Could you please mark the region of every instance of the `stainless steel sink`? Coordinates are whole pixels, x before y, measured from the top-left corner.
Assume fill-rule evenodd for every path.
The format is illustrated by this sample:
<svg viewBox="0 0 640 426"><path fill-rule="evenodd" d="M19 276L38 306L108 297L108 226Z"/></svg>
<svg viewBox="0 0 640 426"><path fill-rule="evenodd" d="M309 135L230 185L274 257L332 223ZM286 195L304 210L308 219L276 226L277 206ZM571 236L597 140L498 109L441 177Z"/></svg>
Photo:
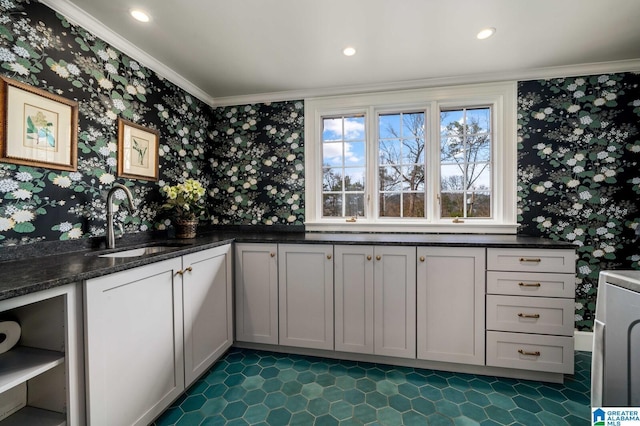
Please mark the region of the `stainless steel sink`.
<svg viewBox="0 0 640 426"><path fill-rule="evenodd" d="M134 248L124 249L117 251L113 251L105 252L103 251L95 253L89 253L89 255L94 255L99 257L112 258L122 258L137 257L171 251L175 251L188 245L186 244L155 244L152 245Z"/></svg>

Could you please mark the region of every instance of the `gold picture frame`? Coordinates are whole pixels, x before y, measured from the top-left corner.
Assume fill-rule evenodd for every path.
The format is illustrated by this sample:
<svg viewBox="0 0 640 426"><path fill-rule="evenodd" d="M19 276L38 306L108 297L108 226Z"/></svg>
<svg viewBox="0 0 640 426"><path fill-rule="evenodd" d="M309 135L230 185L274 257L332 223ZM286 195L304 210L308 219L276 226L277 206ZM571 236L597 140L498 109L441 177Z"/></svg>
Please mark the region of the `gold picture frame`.
<svg viewBox="0 0 640 426"><path fill-rule="evenodd" d="M77 171L78 103L18 81L0 75L0 116L3 122L0 128L0 162L71 171Z"/></svg>
<svg viewBox="0 0 640 426"><path fill-rule="evenodd" d="M118 176L122 177L153 181L158 181L159 138L159 133L157 130L148 128L125 119L118 118Z"/></svg>

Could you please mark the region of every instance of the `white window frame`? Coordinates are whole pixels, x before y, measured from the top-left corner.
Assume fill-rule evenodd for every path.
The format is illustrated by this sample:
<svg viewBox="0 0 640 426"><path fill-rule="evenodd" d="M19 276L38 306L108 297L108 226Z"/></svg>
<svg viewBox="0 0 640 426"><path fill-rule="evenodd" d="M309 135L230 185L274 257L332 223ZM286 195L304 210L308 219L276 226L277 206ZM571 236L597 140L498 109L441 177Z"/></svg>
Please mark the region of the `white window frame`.
<svg viewBox="0 0 640 426"><path fill-rule="evenodd" d="M309 231L346 232L479 233L515 234L517 229L517 149L516 126L517 119L516 104L517 87L514 81L391 92L373 93L305 99L305 229ZM377 114L405 111L425 111L427 148L425 154L426 158L439 158L440 132L437 125L441 109L489 105L492 109L492 191L491 218L464 218L456 222L451 218L439 218L439 204L436 197L440 187L439 162L427 161L426 191L427 203L427 219L411 218L377 218L378 190ZM358 217L355 222L347 222L345 218L322 218L322 118L326 116L357 114L365 114L367 149L367 166L365 203L366 217Z"/></svg>

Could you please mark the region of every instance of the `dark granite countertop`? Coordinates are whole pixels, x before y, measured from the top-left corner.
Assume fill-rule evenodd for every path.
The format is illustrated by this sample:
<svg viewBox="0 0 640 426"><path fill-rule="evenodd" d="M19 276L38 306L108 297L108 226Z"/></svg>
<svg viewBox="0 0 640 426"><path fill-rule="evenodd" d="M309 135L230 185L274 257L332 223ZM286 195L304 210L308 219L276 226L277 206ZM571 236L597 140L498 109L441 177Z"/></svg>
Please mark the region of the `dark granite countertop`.
<svg viewBox="0 0 640 426"><path fill-rule="evenodd" d="M136 267L211 248L233 242L272 243L335 244L442 246L518 248L571 249L575 247L569 243L531 237L510 235L433 234L326 233L284 232L268 232L256 229L256 231L245 230L231 231L209 231L192 240L178 240L155 236L144 239L134 236L116 242L116 251L145 245L169 243L176 246L168 251L138 257L120 258L106 258L97 256L105 251L100 238L93 242L82 242L82 245L56 242L50 243L38 243L23 247L0 248L0 300L11 298Z"/></svg>

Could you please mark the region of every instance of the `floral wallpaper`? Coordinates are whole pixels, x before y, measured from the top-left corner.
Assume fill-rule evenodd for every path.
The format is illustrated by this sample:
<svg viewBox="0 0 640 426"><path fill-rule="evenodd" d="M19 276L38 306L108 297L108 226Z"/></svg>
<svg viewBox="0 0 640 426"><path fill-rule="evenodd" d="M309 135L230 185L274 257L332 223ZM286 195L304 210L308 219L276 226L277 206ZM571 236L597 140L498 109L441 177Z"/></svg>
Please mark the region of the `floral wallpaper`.
<svg viewBox="0 0 640 426"><path fill-rule="evenodd" d="M215 141L210 162L212 180L216 183L211 192L213 197L211 209L214 224L253 225L304 225L304 156L303 133L304 128L303 101L286 102L218 108L214 112L212 137Z"/></svg>
<svg viewBox="0 0 640 426"><path fill-rule="evenodd" d="M36 241L78 239L105 234L106 194L116 180L133 190L137 210L132 213L120 208L117 214L128 233L165 228L170 222L157 214L162 198L159 187L195 178L208 188L208 204L213 225L302 225L304 221L304 183L303 100L212 108L138 63L35 0L0 0L0 74L79 102L78 171L70 172L0 163L0 246L32 243ZM518 93L519 115L518 188L520 233L571 242L577 247L576 327L588 331L593 325L598 274L603 269L640 269L639 233L640 165L640 74L624 73L520 82ZM150 182L117 177L117 120L119 116L160 131L160 182Z"/></svg>
<svg viewBox="0 0 640 426"><path fill-rule="evenodd" d="M578 329L590 330L593 325L599 271L609 269L640 269L640 246L637 241L640 230L640 86L640 75L630 73L599 75L524 82L519 82L519 157L518 161L519 187L519 221L522 233L570 242L577 246L576 325Z"/></svg>
<svg viewBox="0 0 640 426"><path fill-rule="evenodd" d="M63 17L42 4L28 0L0 0L0 71L3 75L79 102L78 171L70 172L0 163L0 245L25 244L43 240L58 239L64 240L103 235L105 231L106 193L117 180L133 191L136 209L132 214L123 208L117 211L117 220L124 223L127 232L145 231L155 228L164 228L168 223L156 217L161 198L158 187L192 178L198 179L206 187L210 187L210 177L204 173L211 121L211 108L80 27L71 24ZM121 117L160 131L160 183L117 178L117 117ZM123 198L125 194L120 190L115 196Z"/></svg>

